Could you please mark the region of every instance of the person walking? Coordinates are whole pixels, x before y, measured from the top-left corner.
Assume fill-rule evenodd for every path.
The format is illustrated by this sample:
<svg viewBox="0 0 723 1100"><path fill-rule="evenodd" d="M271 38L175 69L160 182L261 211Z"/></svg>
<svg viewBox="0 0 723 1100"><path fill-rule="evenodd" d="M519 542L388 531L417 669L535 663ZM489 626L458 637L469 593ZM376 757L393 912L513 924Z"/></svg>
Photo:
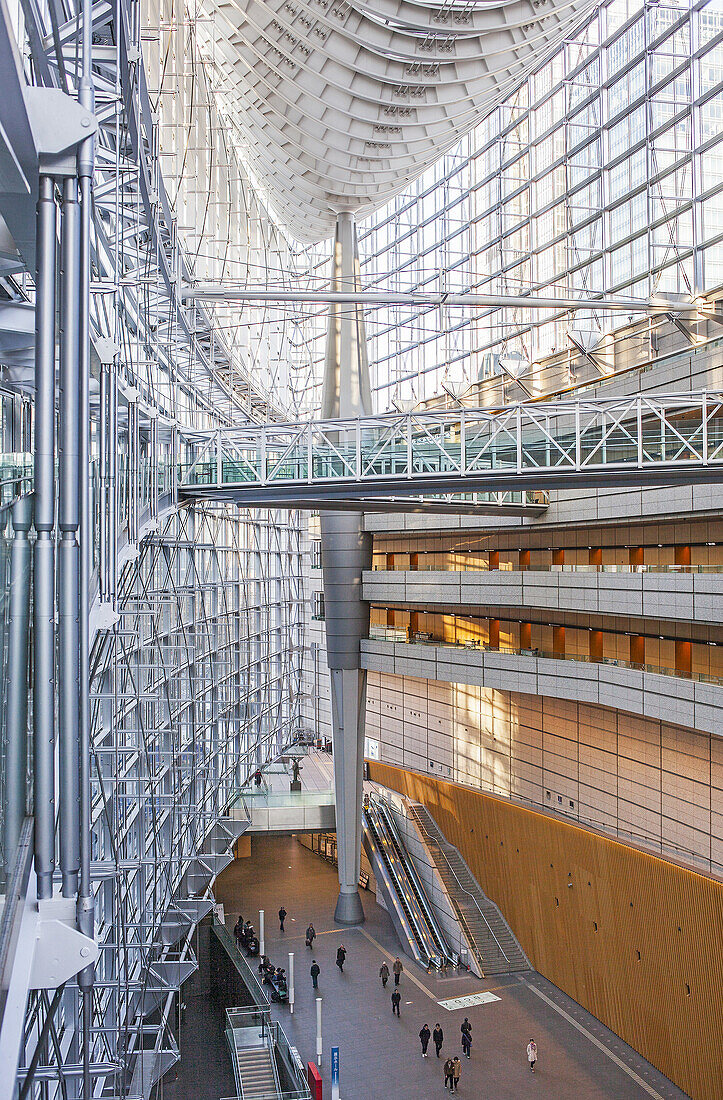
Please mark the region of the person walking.
<svg viewBox="0 0 723 1100"><path fill-rule="evenodd" d="M448 1057L444 1064L444 1079L445 1089L449 1088L453 1089L453 1061L451 1057Z"/></svg>
<svg viewBox="0 0 723 1100"><path fill-rule="evenodd" d="M468 1058L470 1057L471 1046L472 1042L472 1027L467 1017L466 1016L461 1026L462 1041L462 1050L464 1055Z"/></svg>
<svg viewBox="0 0 723 1100"><path fill-rule="evenodd" d="M239 915L238 921L236 923L233 930L235 941L239 947L242 939L244 925L242 915Z"/></svg>
<svg viewBox="0 0 723 1100"><path fill-rule="evenodd" d="M318 990L318 980L320 973L320 968L318 964L314 958L311 965L310 972L313 983L313 988Z"/></svg>
<svg viewBox="0 0 723 1100"><path fill-rule="evenodd" d="M531 1072L535 1073L535 1066L537 1059L537 1046L535 1040L531 1038L527 1047L527 1056L530 1066Z"/></svg>
<svg viewBox="0 0 723 1100"><path fill-rule="evenodd" d="M314 940L316 936L316 932L312 922L310 923L306 931L306 946L311 948Z"/></svg>
<svg viewBox="0 0 723 1100"><path fill-rule="evenodd" d="M342 943L337 950L336 959L336 964L342 974L345 961L347 952Z"/></svg>
<svg viewBox="0 0 723 1100"><path fill-rule="evenodd" d="M284 926L284 922L287 916L287 912L284 906L282 905L278 913L279 920L280 924L280 930L282 933L285 931Z"/></svg>
<svg viewBox="0 0 723 1100"><path fill-rule="evenodd" d="M394 980L395 986L399 986L400 976L403 971L403 965L399 957L396 957L393 966Z"/></svg>
<svg viewBox="0 0 723 1100"><path fill-rule="evenodd" d="M392 1010L394 1015L395 1013L399 1018L400 1014L400 1007L401 995L396 987L391 994Z"/></svg>
<svg viewBox="0 0 723 1100"><path fill-rule="evenodd" d="M387 983L390 975L390 971L387 963L385 959L380 968L379 975L382 982L383 988L386 988Z"/></svg>
<svg viewBox="0 0 723 1100"><path fill-rule="evenodd" d="M431 1035L428 1025L425 1023L419 1033L422 1051L422 1057L428 1057L427 1050Z"/></svg>
<svg viewBox="0 0 723 1100"><path fill-rule="evenodd" d="M439 1058L442 1045L443 1045L444 1033L439 1023L437 1023L433 1032L432 1036L436 1051L437 1058Z"/></svg>
<svg viewBox="0 0 723 1100"><path fill-rule="evenodd" d="M451 1091L458 1092L459 1088L459 1083L461 1072L461 1062L458 1056L455 1056L453 1060L453 1087Z"/></svg>

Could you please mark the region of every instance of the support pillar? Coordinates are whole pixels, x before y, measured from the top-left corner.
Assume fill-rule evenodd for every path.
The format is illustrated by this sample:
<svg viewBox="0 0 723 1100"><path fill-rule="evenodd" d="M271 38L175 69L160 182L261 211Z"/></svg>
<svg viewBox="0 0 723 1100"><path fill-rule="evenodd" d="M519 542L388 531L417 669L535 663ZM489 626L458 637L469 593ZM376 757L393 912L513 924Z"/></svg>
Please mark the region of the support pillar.
<svg viewBox="0 0 723 1100"><path fill-rule="evenodd" d="M360 668L360 641L369 635L369 606L361 597L362 571L372 566L372 538L364 530L362 513L322 512L320 518L328 665L330 670L336 807L337 850L340 891L335 913L336 922L349 925L363 923L364 915L358 887L360 866L362 794L366 695L366 671ZM329 313L322 409L323 419L365 416L372 412L363 307L331 305ZM333 291L356 291L360 290L358 249L353 215L341 212L337 220L331 279Z"/></svg>

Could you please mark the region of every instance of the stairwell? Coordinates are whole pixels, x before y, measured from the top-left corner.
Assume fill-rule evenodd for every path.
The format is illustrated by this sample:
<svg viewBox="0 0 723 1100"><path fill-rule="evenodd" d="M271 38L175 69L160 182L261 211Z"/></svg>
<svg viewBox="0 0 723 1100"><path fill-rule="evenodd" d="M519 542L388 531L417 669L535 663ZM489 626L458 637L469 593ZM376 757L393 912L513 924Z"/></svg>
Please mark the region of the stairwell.
<svg viewBox="0 0 723 1100"><path fill-rule="evenodd" d="M497 906L485 895L455 846L448 842L425 806L420 803L407 802L409 813L421 832L457 915L472 945L485 975L515 973L532 969L530 963Z"/></svg>
<svg viewBox="0 0 723 1100"><path fill-rule="evenodd" d="M244 1100L273 1097L278 1095L278 1087L274 1070L272 1051L267 1047L251 1047L236 1050L236 1067L238 1078L241 1084L241 1095Z"/></svg>

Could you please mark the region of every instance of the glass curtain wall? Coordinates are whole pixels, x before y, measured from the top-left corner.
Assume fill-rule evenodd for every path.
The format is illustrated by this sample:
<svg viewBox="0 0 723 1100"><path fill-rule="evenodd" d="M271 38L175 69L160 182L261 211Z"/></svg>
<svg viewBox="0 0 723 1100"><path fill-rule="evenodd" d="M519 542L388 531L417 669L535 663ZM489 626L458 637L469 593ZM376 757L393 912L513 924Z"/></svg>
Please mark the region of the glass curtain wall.
<svg viewBox="0 0 723 1100"><path fill-rule="evenodd" d="M368 287L399 291L464 292L516 295L535 291L552 298L601 294L646 298L658 294L689 297L709 292L723 282L723 6L717 1L706 3L613 0L602 4L577 33L436 165L362 228L362 273ZM511 373L575 343L593 351L615 328L629 323L630 316L594 308L574 313L518 307L475 312L447 307L428 309L379 308L368 313L372 381L380 410L426 399L446 388L454 394L503 369Z"/></svg>

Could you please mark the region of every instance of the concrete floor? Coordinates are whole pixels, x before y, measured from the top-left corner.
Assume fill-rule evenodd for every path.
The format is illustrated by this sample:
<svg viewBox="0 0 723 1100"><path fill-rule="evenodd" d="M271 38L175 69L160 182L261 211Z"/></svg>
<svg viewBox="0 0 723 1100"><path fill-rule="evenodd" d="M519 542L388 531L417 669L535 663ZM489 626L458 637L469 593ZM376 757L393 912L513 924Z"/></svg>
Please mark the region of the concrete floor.
<svg viewBox="0 0 723 1100"><path fill-rule="evenodd" d="M684 1094L574 1002L537 974L485 981L455 974L444 978L429 974L403 955L401 1019L391 1015L391 983L384 992L377 974L383 958L389 961L400 951L390 919L371 894L362 893L367 922L360 928L343 929L332 922L337 888L336 871L290 837L253 837L252 858L235 861L217 880L215 894L225 907L226 925L232 927L240 913L258 926L258 909L266 912L266 951L277 965L287 965L287 952L295 953L296 1003L293 1017L286 1005L271 1008L304 1060L315 1060L315 996L309 974L312 952L304 946L305 929L312 919L318 934L313 953L320 966L324 1051L322 1070L325 1097L331 1096L330 1053L333 1044L340 1047L340 1092L342 1100L419 1100L440 1095L444 1088L442 1066L445 1055L461 1053L460 1026L466 1014L473 1025L472 1059L462 1059L460 1094L487 1100L517 1100L522 1096L545 1100L638 1100L644 1097L683 1098ZM418 1032L426 1021L432 1030L439 1021L445 1034L442 1060L422 1058ZM490 989L500 1000L462 1010L446 1011L437 1001L481 991ZM529 1071L525 1049L531 1035L538 1043L539 1059L534 1077ZM336 948L343 941L348 953L343 975L335 965ZM280 933L276 914L283 903L288 912L285 935ZM197 1091L194 1100L206 1099Z"/></svg>

